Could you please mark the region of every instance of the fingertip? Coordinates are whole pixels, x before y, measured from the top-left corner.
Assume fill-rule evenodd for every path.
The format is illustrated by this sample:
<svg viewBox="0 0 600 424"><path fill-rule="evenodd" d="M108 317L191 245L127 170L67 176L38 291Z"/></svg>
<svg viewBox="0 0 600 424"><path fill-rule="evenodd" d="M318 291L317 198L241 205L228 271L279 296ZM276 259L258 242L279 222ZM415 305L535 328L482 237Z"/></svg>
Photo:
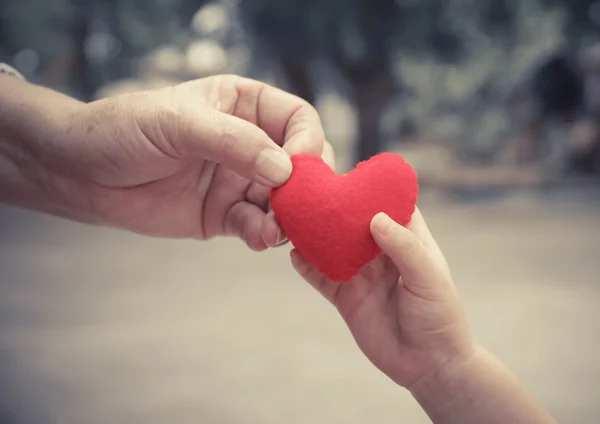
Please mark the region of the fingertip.
<svg viewBox="0 0 600 424"><path fill-rule="evenodd" d="M269 187L278 187L286 183L291 176L293 167L290 156L283 149L265 148L259 155L256 162L256 174L259 182L268 186Z"/></svg>
<svg viewBox="0 0 600 424"><path fill-rule="evenodd" d="M385 236L389 234L397 224L386 214L382 212L375 215L371 222L371 229L373 236Z"/></svg>
<svg viewBox="0 0 600 424"><path fill-rule="evenodd" d="M240 237L244 242L252 251L257 252L261 252L265 251L270 247L263 239L259 231L243 231Z"/></svg>
<svg viewBox="0 0 600 424"><path fill-rule="evenodd" d="M261 231L262 238L266 245L270 247L278 247L286 243L287 239L284 234L283 231L277 222L273 211L269 211L265 217Z"/></svg>
<svg viewBox="0 0 600 424"><path fill-rule="evenodd" d="M228 213L226 214L224 224L225 234L229 235L236 236L244 241L248 247L254 251L264 251L268 247L262 238L261 231L265 214L261 209L254 205L243 202L240 202L229 209Z"/></svg>
<svg viewBox="0 0 600 424"><path fill-rule="evenodd" d="M390 257L397 265L414 245L419 242L417 238L409 230L397 223L385 213L379 213L373 219L371 225L371 229L374 240L384 253Z"/></svg>
<svg viewBox="0 0 600 424"><path fill-rule="evenodd" d="M269 247L265 243L261 241L251 242L246 241L247 246L253 251L256 252L262 252L266 251Z"/></svg>
<svg viewBox="0 0 600 424"><path fill-rule="evenodd" d="M268 244L264 242L259 232L253 232L249 233L243 233L241 237L245 243L252 251L257 252L261 252L265 251L269 248Z"/></svg>

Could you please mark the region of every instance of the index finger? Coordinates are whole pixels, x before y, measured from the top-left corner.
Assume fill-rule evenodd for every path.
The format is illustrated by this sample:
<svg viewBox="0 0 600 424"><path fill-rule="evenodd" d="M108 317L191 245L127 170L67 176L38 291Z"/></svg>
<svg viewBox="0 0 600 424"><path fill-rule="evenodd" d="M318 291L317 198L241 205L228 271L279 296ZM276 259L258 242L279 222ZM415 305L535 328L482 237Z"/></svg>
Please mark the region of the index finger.
<svg viewBox="0 0 600 424"><path fill-rule="evenodd" d="M237 94L237 100L233 112L238 117L252 122L264 131L271 139L284 148L288 154L311 154L320 156L323 149L325 136L321 120L315 108L306 101L296 96L262 82L240 77L236 77L234 84Z"/></svg>
<svg viewBox="0 0 600 424"><path fill-rule="evenodd" d="M419 208L417 206L409 224L405 227L408 229L417 237L443 267L449 272L449 266L438 244L432 235L424 218Z"/></svg>
<svg viewBox="0 0 600 424"><path fill-rule="evenodd" d="M408 229L420 239L423 243L426 246L430 249L437 245L425 221L423 216L418 207L416 207L410 222L406 227Z"/></svg>

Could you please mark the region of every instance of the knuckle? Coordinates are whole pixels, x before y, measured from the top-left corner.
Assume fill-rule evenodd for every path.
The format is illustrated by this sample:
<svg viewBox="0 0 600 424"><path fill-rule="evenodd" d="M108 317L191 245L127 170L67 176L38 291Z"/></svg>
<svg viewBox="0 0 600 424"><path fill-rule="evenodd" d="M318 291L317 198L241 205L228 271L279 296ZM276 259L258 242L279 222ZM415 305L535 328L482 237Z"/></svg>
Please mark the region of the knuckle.
<svg viewBox="0 0 600 424"><path fill-rule="evenodd" d="M237 148L239 143L239 139L237 136L237 128L230 123L222 122L217 126L218 132L216 147L223 157L226 157L234 152Z"/></svg>
<svg viewBox="0 0 600 424"><path fill-rule="evenodd" d="M313 286L318 292L323 293L325 294L325 290L327 287L329 282L325 276L321 275L318 271L314 270L312 273L310 280L309 280ZM336 296L335 297L335 294L331 300L333 304L335 301Z"/></svg>
<svg viewBox="0 0 600 424"><path fill-rule="evenodd" d="M407 230L395 227L392 232L392 236L399 241L399 247L401 252L405 255L415 255L420 251L421 247L421 242L411 233Z"/></svg>
<svg viewBox="0 0 600 424"><path fill-rule="evenodd" d="M296 122L301 123L303 127L307 127L315 121L315 119L319 119L318 113L315 107L309 103L304 100L300 100L300 104L294 115Z"/></svg>
<svg viewBox="0 0 600 424"><path fill-rule="evenodd" d="M163 152L171 156L178 157L185 154L185 145L188 139L191 130L187 125L184 119L182 119L184 115L180 109L167 104L155 109L151 115L157 124L157 130L155 136L155 142Z"/></svg>
<svg viewBox="0 0 600 424"><path fill-rule="evenodd" d="M164 128L165 131L171 131L176 129L177 125L181 120L182 112L176 108L172 106L167 105L163 105L155 110L155 116L160 125Z"/></svg>
<svg viewBox="0 0 600 424"><path fill-rule="evenodd" d="M311 115L317 118L319 118L319 114L316 108L311 104L304 100L303 101L304 106L306 109L306 113L309 115Z"/></svg>

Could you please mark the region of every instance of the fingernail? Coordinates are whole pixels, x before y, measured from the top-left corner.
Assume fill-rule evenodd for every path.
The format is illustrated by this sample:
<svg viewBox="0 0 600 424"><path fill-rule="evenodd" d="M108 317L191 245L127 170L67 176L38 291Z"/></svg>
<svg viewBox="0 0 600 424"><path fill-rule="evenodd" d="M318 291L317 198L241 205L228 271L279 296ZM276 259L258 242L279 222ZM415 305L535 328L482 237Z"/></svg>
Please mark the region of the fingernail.
<svg viewBox="0 0 600 424"><path fill-rule="evenodd" d="M292 170L292 163L289 156L282 152L270 148L262 151L257 159L256 170L257 175L274 187L282 186L290 177Z"/></svg>
<svg viewBox="0 0 600 424"><path fill-rule="evenodd" d="M287 239L283 233L282 229L280 228L278 228L276 242L276 246L279 246L287 242Z"/></svg>
<svg viewBox="0 0 600 424"><path fill-rule="evenodd" d="M383 235L387 235L392 229L395 223L389 216L384 213L378 213L373 220L373 224L376 231Z"/></svg>

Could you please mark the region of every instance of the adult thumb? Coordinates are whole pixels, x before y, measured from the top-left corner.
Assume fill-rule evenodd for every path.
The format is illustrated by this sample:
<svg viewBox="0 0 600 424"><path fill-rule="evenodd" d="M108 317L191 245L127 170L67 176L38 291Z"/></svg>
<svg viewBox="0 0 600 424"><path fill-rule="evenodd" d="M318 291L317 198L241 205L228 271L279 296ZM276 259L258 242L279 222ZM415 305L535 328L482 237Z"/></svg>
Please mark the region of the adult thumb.
<svg viewBox="0 0 600 424"><path fill-rule="evenodd" d="M268 187L277 187L285 183L290 177L292 170L292 165L289 155L278 145L261 129L257 126L240 118L207 108L200 116L187 116L184 123L185 133L179 136L183 145L182 151L194 158L210 160L221 164L231 169L238 174Z"/></svg>

